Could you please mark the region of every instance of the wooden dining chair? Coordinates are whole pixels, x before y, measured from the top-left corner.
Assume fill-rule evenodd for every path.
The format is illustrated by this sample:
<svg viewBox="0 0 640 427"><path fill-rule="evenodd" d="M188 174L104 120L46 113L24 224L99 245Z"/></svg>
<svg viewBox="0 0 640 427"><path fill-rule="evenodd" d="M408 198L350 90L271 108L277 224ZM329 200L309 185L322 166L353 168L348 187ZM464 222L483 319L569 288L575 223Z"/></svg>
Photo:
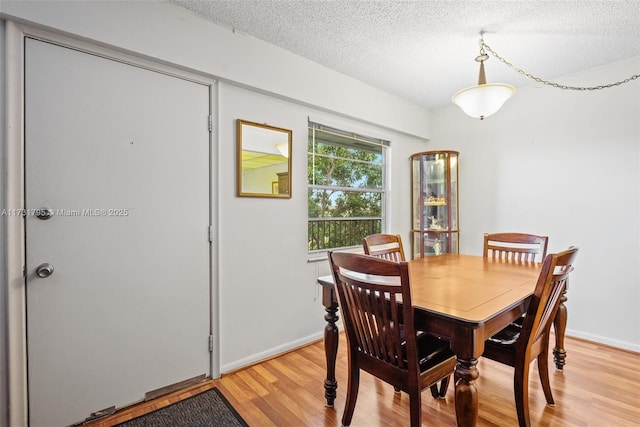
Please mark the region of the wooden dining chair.
<svg viewBox="0 0 640 427"><path fill-rule="evenodd" d="M353 253L328 252L347 338L349 363L347 396L342 421L342 426L349 426L355 409L361 369L409 394L410 418L412 427L421 426L421 391L431 386L432 396L443 398L446 393L448 381L456 364L456 359L449 348L449 343L425 333L416 331L414 321L414 308L411 302L410 281L408 263L391 261ZM439 381L442 387L436 387Z"/></svg>
<svg viewBox="0 0 640 427"><path fill-rule="evenodd" d="M501 363L514 367L514 393L519 426L530 426L528 391L529 368L532 361L537 358L539 375L547 403L553 406L554 402L551 389L548 370L549 360L549 334L561 296L578 251L578 247L572 247L567 250L559 253L546 256L533 294L530 301L522 326L512 324L485 341L485 349L483 356Z"/></svg>
<svg viewBox="0 0 640 427"><path fill-rule="evenodd" d="M402 241L400 235L386 234L375 234L364 237L363 241L363 246L365 254L397 262L406 260L405 257Z"/></svg>
<svg viewBox="0 0 640 427"><path fill-rule="evenodd" d="M543 261L547 254L548 237L524 233L484 233L483 257L487 258L490 256L494 259L528 262ZM524 314L521 318L517 319L514 323L521 326L524 320Z"/></svg>
<svg viewBox="0 0 640 427"><path fill-rule="evenodd" d="M490 256L495 259L499 259L530 262L541 261L545 258L547 253L548 237L523 233L484 233L484 239L483 256L486 258Z"/></svg>

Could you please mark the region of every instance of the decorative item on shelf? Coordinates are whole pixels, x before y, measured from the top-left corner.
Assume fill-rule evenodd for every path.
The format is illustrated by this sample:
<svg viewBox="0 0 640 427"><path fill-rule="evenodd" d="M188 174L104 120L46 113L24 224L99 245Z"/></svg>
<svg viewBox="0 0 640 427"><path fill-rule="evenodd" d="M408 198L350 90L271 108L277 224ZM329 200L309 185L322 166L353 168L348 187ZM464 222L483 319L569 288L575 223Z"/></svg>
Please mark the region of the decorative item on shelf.
<svg viewBox="0 0 640 427"><path fill-rule="evenodd" d="M538 83L561 89L579 91L594 91L618 86L640 78L640 74L633 75L623 80L607 84L585 87L565 85L548 81L533 75L514 65L499 55L488 45L484 41L484 31L480 31L480 55L476 57L475 61L480 62L478 85L460 90L453 95L452 102L457 105L468 115L482 120L497 112L508 99L515 93L515 89L510 85L501 83L487 84L484 68L484 61L489 60L488 52L510 68L522 75Z"/></svg>
<svg viewBox="0 0 640 427"><path fill-rule="evenodd" d="M434 230L441 230L444 228L442 222L441 224L441 220L433 216L429 217L430 220L431 221L428 228Z"/></svg>
<svg viewBox="0 0 640 427"><path fill-rule="evenodd" d="M437 237L434 241L433 248L435 255L440 255L441 253L441 246L440 241Z"/></svg>
<svg viewBox="0 0 640 427"><path fill-rule="evenodd" d="M446 201L445 197L439 197L432 192L431 195L428 196L426 200L426 204L427 206L431 206L446 205Z"/></svg>

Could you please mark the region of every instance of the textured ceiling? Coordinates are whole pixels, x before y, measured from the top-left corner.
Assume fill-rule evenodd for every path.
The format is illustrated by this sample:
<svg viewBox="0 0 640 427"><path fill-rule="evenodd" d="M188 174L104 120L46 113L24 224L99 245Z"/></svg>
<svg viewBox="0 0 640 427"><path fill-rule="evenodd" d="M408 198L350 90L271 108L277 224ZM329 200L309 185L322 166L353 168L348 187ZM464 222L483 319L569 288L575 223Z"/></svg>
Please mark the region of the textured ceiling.
<svg viewBox="0 0 640 427"><path fill-rule="evenodd" d="M479 32L484 31L486 44L511 63L538 77L550 80L609 63L640 56L640 0L562 1L438 1L294 0L230 0L167 0L218 24L265 41L405 99L429 108L439 108L449 104L452 93L477 83L478 66L474 59L479 53ZM492 56L485 64L488 82L502 82L517 86L533 85L532 81L512 70ZM588 84L594 86L613 82L593 81ZM618 81L630 77L620 75ZM640 84L638 80L629 84Z"/></svg>

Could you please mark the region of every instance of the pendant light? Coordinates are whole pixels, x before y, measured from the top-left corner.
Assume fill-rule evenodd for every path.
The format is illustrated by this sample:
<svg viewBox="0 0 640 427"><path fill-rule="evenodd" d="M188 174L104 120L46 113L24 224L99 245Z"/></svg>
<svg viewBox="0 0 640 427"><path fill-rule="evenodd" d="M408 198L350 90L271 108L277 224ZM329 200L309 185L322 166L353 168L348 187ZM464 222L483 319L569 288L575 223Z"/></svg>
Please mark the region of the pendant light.
<svg viewBox="0 0 640 427"><path fill-rule="evenodd" d="M463 89L455 93L452 98L452 102L457 105L468 115L475 118L483 119L492 115L498 111L502 106L515 92L515 88L511 85L500 83L487 84L484 67L484 61L488 60L489 56L484 52L484 43L481 32L480 51L480 55L475 58L475 61L480 63L480 67L478 81L477 85Z"/></svg>
<svg viewBox="0 0 640 427"><path fill-rule="evenodd" d="M483 37L484 32L480 32L480 54L475 59L480 65L478 85L463 89L453 95L452 102L457 105L467 114L472 117L483 119L497 112L508 99L515 93L515 89L510 85L499 83L487 84L484 68L484 62L490 57L485 53L485 49L511 69L537 83L559 89L585 92L601 90L619 86L640 79L640 74L635 74L625 79L611 83L588 86L573 86L549 81L534 75L516 66L501 56L485 43Z"/></svg>

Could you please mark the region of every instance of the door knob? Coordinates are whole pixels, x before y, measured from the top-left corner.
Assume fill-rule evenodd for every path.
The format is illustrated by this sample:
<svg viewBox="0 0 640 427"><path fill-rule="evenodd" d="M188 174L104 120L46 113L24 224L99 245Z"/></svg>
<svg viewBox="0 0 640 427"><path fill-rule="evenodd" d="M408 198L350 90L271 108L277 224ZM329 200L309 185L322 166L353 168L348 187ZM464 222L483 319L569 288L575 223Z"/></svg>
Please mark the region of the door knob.
<svg viewBox="0 0 640 427"><path fill-rule="evenodd" d="M36 269L36 273L40 278L44 278L49 277L54 271L54 266L48 263L41 263Z"/></svg>
<svg viewBox="0 0 640 427"><path fill-rule="evenodd" d="M42 220L46 220L50 219L53 215L53 210L49 208L45 207L41 207L43 208L36 209L36 217Z"/></svg>

